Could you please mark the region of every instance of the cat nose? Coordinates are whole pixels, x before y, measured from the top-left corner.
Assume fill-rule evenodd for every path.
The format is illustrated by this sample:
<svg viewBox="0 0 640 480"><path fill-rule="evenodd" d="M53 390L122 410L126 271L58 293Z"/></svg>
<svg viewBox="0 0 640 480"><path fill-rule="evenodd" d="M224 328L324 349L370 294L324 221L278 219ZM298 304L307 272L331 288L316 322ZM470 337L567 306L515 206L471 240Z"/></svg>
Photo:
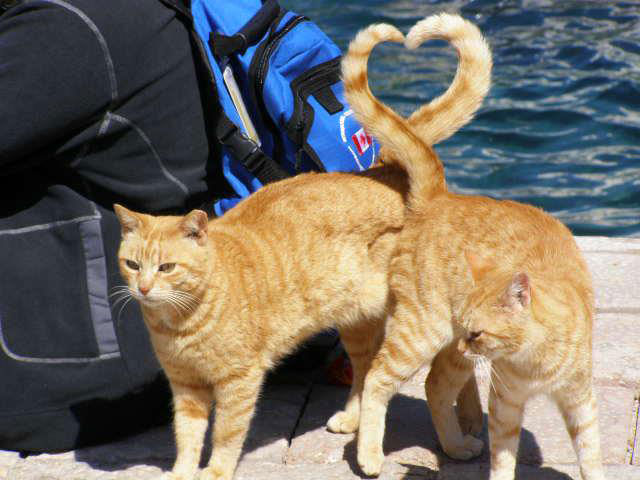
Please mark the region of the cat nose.
<svg viewBox="0 0 640 480"><path fill-rule="evenodd" d="M144 286L140 285L138 288L141 294L145 296L147 295L150 290L150 287L148 286Z"/></svg>
<svg viewBox="0 0 640 480"><path fill-rule="evenodd" d="M468 341L472 341L478 338L482 333L482 331L473 331L469 333Z"/></svg>

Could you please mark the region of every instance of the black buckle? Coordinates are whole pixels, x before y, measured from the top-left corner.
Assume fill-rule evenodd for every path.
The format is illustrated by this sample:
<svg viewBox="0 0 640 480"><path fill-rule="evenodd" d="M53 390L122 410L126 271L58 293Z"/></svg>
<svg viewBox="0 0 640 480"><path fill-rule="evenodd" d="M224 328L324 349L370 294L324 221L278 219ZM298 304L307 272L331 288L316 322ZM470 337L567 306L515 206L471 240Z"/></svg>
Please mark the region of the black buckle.
<svg viewBox="0 0 640 480"><path fill-rule="evenodd" d="M224 138L221 138L222 143L230 150L234 157L249 167L247 164L247 159L260 149L258 145L249 137L235 126Z"/></svg>

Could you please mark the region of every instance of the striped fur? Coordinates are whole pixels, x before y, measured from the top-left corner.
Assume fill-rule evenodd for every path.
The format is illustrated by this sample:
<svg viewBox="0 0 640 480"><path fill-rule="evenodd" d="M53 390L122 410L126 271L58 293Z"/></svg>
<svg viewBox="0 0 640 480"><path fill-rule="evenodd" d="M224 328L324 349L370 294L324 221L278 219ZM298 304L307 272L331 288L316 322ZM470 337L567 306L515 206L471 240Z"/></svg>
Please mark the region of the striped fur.
<svg viewBox="0 0 640 480"><path fill-rule="evenodd" d="M481 453L483 442L461 429L453 404L479 359L491 362L492 380L489 414L491 453L491 480L513 479L524 404L533 394L544 393L553 396L563 413L585 480L602 480L597 414L592 390L591 333L594 308L590 274L569 230L553 217L536 208L514 202L448 193L439 159L404 120L373 97L366 83L366 57L376 43L383 40L401 41L401 36L392 26L373 25L356 36L342 65L347 95L359 121L382 142L390 161L407 169L411 183L410 208L390 264L390 312L383 341L366 376L362 395L357 460L366 475L379 475L383 461L382 445L387 405L395 390L423 365L432 363L425 387L434 423L444 452L457 459L468 459ZM466 23L449 14L425 20L406 41L411 46L420 42L416 39L445 31L450 35L464 30ZM487 90L488 77L483 76L474 98L482 98Z"/></svg>
<svg viewBox="0 0 640 480"><path fill-rule="evenodd" d="M459 59L457 71L450 87L440 96L420 108L407 119L425 143L433 145L446 139L471 120L481 105L490 88L491 81L492 59L489 46L476 26L457 15L443 13L439 15L429 16L412 27L406 37L404 46L413 50L429 39L441 39L450 42L457 52Z"/></svg>
<svg viewBox="0 0 640 480"><path fill-rule="evenodd" d="M360 31L351 43L342 63L342 73L346 97L357 118L382 145L381 155L383 163L397 163L410 174L412 189L411 194L415 204L446 188L443 167L430 146L447 138L472 119L489 90L492 62L490 49L476 26L456 15L441 14L428 17L412 27L406 38L393 26L386 24L377 24ZM459 59L458 69L451 85L443 94L420 108L409 117L408 123L388 107L376 99L369 88L367 76L367 63L370 53L377 44L386 41L403 42L407 48L414 49L429 39L443 39L449 41L456 49Z"/></svg>
<svg viewBox="0 0 640 480"><path fill-rule="evenodd" d="M409 203L413 204L430 193L445 190L443 166L430 146L421 140L404 119L374 97L368 85L367 62L372 49L379 43L387 41L402 42L405 37L394 27L387 24L375 24L359 32L349 46L348 51L342 61L342 76L345 89L345 95L356 117L369 133L379 140L384 149L381 153L384 157L384 162L399 164L409 175L410 193Z"/></svg>

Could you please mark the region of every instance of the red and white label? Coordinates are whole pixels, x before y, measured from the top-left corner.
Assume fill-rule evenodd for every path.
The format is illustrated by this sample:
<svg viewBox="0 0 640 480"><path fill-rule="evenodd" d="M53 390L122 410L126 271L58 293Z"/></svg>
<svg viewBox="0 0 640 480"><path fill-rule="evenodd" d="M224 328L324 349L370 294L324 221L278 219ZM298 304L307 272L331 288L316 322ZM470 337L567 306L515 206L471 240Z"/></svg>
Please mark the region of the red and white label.
<svg viewBox="0 0 640 480"><path fill-rule="evenodd" d="M351 137L356 146L359 155L363 155L372 145L372 137L365 132L363 128L362 128Z"/></svg>

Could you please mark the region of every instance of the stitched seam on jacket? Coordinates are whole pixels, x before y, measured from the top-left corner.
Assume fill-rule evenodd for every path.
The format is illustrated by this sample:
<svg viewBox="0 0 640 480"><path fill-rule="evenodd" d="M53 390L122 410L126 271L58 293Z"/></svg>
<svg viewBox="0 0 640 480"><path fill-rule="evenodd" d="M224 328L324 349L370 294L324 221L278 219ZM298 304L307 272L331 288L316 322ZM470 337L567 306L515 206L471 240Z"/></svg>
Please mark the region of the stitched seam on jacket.
<svg viewBox="0 0 640 480"><path fill-rule="evenodd" d="M111 104L110 109L115 102L118 96L117 82L116 78L114 65L112 59L108 46L104 37L96 25L83 11L72 5L62 0L31 0L34 1L40 1L57 5L70 11L80 17L94 34L102 49L109 77L110 86Z"/></svg>
<svg viewBox="0 0 640 480"><path fill-rule="evenodd" d="M109 111L113 109L118 99L118 87L114 64L106 40L94 22L81 10L63 0L32 0L35 1L40 1L53 4L66 9L76 15L85 23L95 36L103 53L109 79L110 89L110 103L103 117L99 131L93 139L86 142L76 158L69 165L76 166L87 154L93 141L94 141L105 133L108 127L108 117Z"/></svg>
<svg viewBox="0 0 640 480"><path fill-rule="evenodd" d="M160 156L149 138L140 127L127 118L120 115L107 112L110 118L132 128L146 144L150 150L164 176L171 182L175 184L182 192L188 195L189 191L185 184L171 173L164 164Z"/></svg>
<svg viewBox="0 0 640 480"><path fill-rule="evenodd" d="M84 221L91 220L100 219L102 215L98 214L79 217L67 220L63 220L19 228L12 229L0 230L0 235L15 235L34 232L40 230L44 230L72 223L79 223Z"/></svg>
<svg viewBox="0 0 640 480"><path fill-rule="evenodd" d="M106 360L120 357L120 352L115 352L104 354L94 357L81 357L61 358L31 357L19 355L12 352L7 345L2 328L2 321L0 317L0 347L5 354L10 358L17 361L28 363L62 364L70 364L87 363Z"/></svg>

